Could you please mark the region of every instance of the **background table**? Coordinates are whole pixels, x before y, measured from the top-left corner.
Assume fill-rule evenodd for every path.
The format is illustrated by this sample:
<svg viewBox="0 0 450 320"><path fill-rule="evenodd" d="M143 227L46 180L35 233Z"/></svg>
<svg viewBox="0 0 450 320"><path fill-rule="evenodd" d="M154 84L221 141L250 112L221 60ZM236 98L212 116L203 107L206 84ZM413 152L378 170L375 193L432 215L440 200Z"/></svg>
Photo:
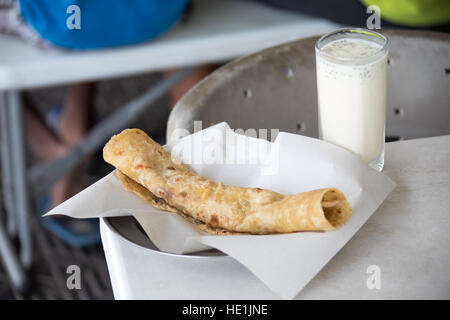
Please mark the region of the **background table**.
<svg viewBox="0 0 450 320"><path fill-rule="evenodd" d="M162 70L170 68L214 62L222 62L271 46L287 41L324 33L336 29L339 25L323 19L271 8L251 1L223 0L195 0L193 4L193 9L186 22L180 23L155 40L136 45L100 50L56 51L42 50L13 37L0 35L0 90L13 90L64 84L80 81L95 80Z"/></svg>

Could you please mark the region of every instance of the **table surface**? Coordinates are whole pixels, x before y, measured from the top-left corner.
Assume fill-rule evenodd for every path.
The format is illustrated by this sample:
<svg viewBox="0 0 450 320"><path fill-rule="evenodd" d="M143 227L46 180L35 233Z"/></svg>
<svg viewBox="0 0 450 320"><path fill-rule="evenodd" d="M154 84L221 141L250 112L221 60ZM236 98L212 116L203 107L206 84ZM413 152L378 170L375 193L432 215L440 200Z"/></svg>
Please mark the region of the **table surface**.
<svg viewBox="0 0 450 320"><path fill-rule="evenodd" d="M414 299L450 299L450 219L450 135L444 136L395 142L386 144L385 173L397 183L396 188L355 236L305 288L296 298L303 299ZM378 266L380 271L381 289L367 289L366 281L370 275L366 269L372 265Z"/></svg>
<svg viewBox="0 0 450 320"><path fill-rule="evenodd" d="M49 86L79 81L101 79L162 70L169 68L224 61L290 40L324 33L340 27L325 20L279 10L248 1L217 0L195 1L192 14L186 23L176 26L160 37L152 41L137 45L111 49L88 51L80 51L42 50L10 36L0 35L0 90L7 90Z"/></svg>
<svg viewBox="0 0 450 320"><path fill-rule="evenodd" d="M444 136L395 142L386 144L385 173L396 182L397 186L359 231L297 296L296 299L450 299L450 234L448 230L450 223L450 135ZM135 265L130 257L143 254L141 248L130 243L107 228L102 220L102 237L111 278L115 292L116 298L141 298L153 299L186 297L186 288L192 287L189 298L205 298L202 292L209 292L208 298L230 298L241 296L259 299L277 299L275 295L247 270L238 263L220 263L215 259L195 265L195 271L187 276L185 271L180 273L180 262L148 253L145 258L148 262L144 268L142 262ZM372 275L367 273L368 266L379 266L380 289L368 289L367 280ZM150 273L143 281L130 275L130 269L133 274ZM151 289L142 296L142 290L132 289L141 285ZM233 282L244 284L237 294ZM194 269L194 262L187 260L182 263ZM184 291L176 286L183 282ZM220 290L213 289L219 284ZM217 279L214 283L208 279Z"/></svg>

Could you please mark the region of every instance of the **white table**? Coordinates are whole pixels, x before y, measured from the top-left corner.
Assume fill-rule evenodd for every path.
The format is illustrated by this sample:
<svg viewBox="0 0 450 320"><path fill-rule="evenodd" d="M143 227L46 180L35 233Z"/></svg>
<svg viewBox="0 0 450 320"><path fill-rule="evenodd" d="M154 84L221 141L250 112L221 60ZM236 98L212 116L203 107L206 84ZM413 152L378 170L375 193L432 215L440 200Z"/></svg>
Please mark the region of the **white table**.
<svg viewBox="0 0 450 320"><path fill-rule="evenodd" d="M386 144L386 159L385 173L396 182L397 186L381 206L354 237L306 287L297 297L301 299L450 299L450 135L437 137L394 142ZM369 265L379 265L381 277L381 289L368 289L365 282L369 276L366 272Z"/></svg>
<svg viewBox="0 0 450 320"><path fill-rule="evenodd" d="M450 234L449 230L450 221L450 135L445 136L388 143L386 147L386 162L385 173L397 183L396 188L361 229L298 295L297 299L450 299ZM101 223L102 239L115 299L275 299L279 298L248 270L231 258L209 259L178 258L170 255L163 255L136 245L117 234L102 218ZM380 267L380 289L368 289L366 282L370 275L366 271L371 264ZM141 258L135 263L136 255Z"/></svg>
<svg viewBox="0 0 450 320"><path fill-rule="evenodd" d="M21 102L19 90L85 81L102 79L196 65L212 62L221 62L283 42L327 32L339 26L325 20L273 9L253 2L226 0L197 0L194 4L194 9L187 23L179 24L154 41L128 47L91 51L42 50L9 36L0 35L0 108L2 147L2 177L5 205L8 212L8 232L14 234L16 228L21 247L21 264L16 257L3 227L0 223L0 252L12 280L16 287L23 287L25 280L25 275L19 264L28 267L31 263L32 248L28 220L29 204L29 186L34 187L34 192L41 192L74 167L88 154L98 148L105 139L134 119L154 101L167 92L173 85L187 74L187 69L163 81L157 86L130 103L93 129L81 145L75 148L66 156L45 165L36 167L27 173L23 140Z"/></svg>
<svg viewBox="0 0 450 320"><path fill-rule="evenodd" d="M221 62L287 41L324 33L337 28L339 26L326 20L290 12L273 9L253 2L230 0L196 0L194 4L192 14L186 23L179 24L157 39L143 44L118 48L93 51L56 51L40 50L20 40L0 34L0 90L20 89L64 84L79 81L108 78L161 70L169 68L203 64L209 62Z"/></svg>

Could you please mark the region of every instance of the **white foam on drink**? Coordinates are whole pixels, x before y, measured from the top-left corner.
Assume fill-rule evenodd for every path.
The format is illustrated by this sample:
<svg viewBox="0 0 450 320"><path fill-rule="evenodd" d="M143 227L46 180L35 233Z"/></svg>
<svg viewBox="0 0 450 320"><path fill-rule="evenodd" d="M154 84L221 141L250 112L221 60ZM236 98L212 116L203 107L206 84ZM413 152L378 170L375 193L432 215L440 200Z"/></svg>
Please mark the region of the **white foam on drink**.
<svg viewBox="0 0 450 320"><path fill-rule="evenodd" d="M322 49L322 51L331 56L339 59L345 59L366 58L372 56L379 51L382 47L378 44L374 42L360 39L340 39L331 42L325 45Z"/></svg>

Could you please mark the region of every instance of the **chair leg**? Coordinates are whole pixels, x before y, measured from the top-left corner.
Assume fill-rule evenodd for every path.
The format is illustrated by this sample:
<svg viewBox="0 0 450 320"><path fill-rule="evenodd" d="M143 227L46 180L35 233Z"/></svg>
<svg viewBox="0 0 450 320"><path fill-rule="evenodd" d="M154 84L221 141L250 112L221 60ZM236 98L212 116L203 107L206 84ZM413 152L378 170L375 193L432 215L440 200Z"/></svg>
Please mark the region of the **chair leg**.
<svg viewBox="0 0 450 320"><path fill-rule="evenodd" d="M7 214L7 229L9 236L14 237L17 235L17 218L15 214L13 189L12 184L13 179L12 176L12 161L9 147L11 143L10 140L9 131L8 111L6 107L6 94L0 94L0 131L1 138L0 142L1 152L2 188L2 192L4 207Z"/></svg>
<svg viewBox="0 0 450 320"><path fill-rule="evenodd" d="M2 261L10 280L14 287L18 292L22 293L26 292L28 282L24 271L21 265L13 247L4 229L2 224L0 222L0 257Z"/></svg>
<svg viewBox="0 0 450 320"><path fill-rule="evenodd" d="M32 259L32 249L29 214L29 202L26 167L26 158L24 140L23 113L20 93L16 91L8 92L7 99L7 104L9 120L10 138L11 143L10 148L12 160L12 167L14 195L14 200L17 219L18 236L20 241L21 249L20 255L23 266L27 268L31 265Z"/></svg>
<svg viewBox="0 0 450 320"><path fill-rule="evenodd" d="M1 146L2 174L3 192L5 200L5 209L8 215L8 223L14 223L8 228L16 227L15 222L21 221L16 207L17 203L14 185L15 180L14 167L15 166L12 147L14 142L11 138L12 130L10 130L13 123L10 122L9 112L11 108L17 107L17 104L11 106L7 93L0 93L1 102L0 107L0 114L2 127L1 130ZM27 279L23 267L18 258L6 231L0 222L0 256L13 285L20 292L26 291ZM22 260L26 262L31 261L31 258L24 255ZM18 108L16 111L22 112ZM19 231L19 234L25 230ZM17 225L18 229L21 226ZM31 254L27 252L26 254Z"/></svg>

